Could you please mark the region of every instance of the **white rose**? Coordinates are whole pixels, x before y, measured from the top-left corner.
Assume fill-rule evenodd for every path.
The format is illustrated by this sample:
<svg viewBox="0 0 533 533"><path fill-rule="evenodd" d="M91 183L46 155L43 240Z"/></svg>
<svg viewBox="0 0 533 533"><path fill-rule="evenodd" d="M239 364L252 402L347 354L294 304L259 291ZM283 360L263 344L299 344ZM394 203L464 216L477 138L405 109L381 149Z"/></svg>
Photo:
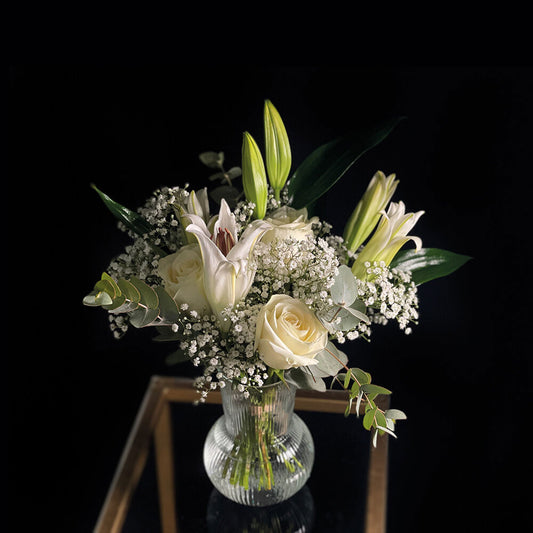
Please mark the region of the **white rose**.
<svg viewBox="0 0 533 533"><path fill-rule="evenodd" d="M316 364L315 355L324 349L328 341L328 332L308 307L302 302L287 295L274 295L262 308L257 318L256 327L255 349L259 352L261 359L270 367L276 369L285 369Z"/></svg>
<svg viewBox="0 0 533 533"><path fill-rule="evenodd" d="M179 305L185 303L189 305L189 308L203 314L211 312L205 293L204 284L203 263L199 245L197 244L189 244L181 248L176 252L164 257L159 260L158 271L159 276L163 279L165 290L173 299Z"/></svg>
<svg viewBox="0 0 533 533"><path fill-rule="evenodd" d="M275 228L266 232L262 239L262 242L269 243L276 239L282 240L292 238L298 241L302 240L313 234L312 228L312 224L318 221L318 217L314 217L308 220L308 213L306 208L298 210L287 206L283 206L272 213L264 219L272 224Z"/></svg>

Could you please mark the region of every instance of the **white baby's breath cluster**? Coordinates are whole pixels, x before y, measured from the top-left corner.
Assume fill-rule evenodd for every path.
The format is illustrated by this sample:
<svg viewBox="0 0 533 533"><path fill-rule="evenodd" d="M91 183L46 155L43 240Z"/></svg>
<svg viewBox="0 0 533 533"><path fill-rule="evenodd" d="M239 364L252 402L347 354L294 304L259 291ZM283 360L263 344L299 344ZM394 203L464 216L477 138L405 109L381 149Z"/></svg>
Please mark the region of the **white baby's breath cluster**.
<svg viewBox="0 0 533 533"><path fill-rule="evenodd" d="M247 387L261 387L269 376L267 367L259 358L254 350L255 324L261 305L255 305L245 301L226 313L232 325L226 335L221 335L215 316L201 316L194 311L185 314L181 334L180 348L190 359L194 366L203 366L203 375L196 379L196 385L201 393L200 403L204 401L208 390L224 387L229 380L238 383L238 389L248 397ZM185 304L181 309L187 311Z"/></svg>
<svg viewBox="0 0 533 533"><path fill-rule="evenodd" d="M259 301L268 301L272 295L281 293L289 295L302 301L311 308L316 311L323 309L330 301L329 289L337 272L339 261L334 249L330 246L324 238L309 238L298 241L290 238L282 241L274 241L267 244L259 243L255 250L255 257L257 268L254 284L250 291L250 298Z"/></svg>
<svg viewBox="0 0 533 533"><path fill-rule="evenodd" d="M368 279L358 281L358 296L367 308L367 314L374 324L386 325L390 319L397 321L399 328L407 334L412 332L410 325L418 320L418 304L417 287L411 279L411 272L388 268L382 260L381 262L365 263L367 269Z"/></svg>

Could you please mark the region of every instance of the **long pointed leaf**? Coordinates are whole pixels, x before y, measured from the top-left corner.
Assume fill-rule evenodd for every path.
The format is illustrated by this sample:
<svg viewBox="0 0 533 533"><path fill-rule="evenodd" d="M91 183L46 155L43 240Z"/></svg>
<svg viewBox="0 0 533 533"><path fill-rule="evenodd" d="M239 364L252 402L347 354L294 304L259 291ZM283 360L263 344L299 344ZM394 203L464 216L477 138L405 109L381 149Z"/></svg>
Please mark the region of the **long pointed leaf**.
<svg viewBox="0 0 533 533"><path fill-rule="evenodd" d="M433 248L422 248L417 252L411 249L399 252L391 263L390 267L411 272L413 281L418 285L450 274L459 268L472 258L468 256L454 253L449 251Z"/></svg>
<svg viewBox="0 0 533 533"><path fill-rule="evenodd" d="M150 223L149 223L139 214L125 207L111 199L108 195L99 190L93 183L91 186L99 195L106 206L117 219L122 222L131 230L139 235L145 234L153 229Z"/></svg>
<svg viewBox="0 0 533 533"><path fill-rule="evenodd" d="M376 126L356 132L346 137L332 141L319 147L308 156L297 169L291 178L288 189L289 196L292 200L292 207L298 209L308 206L319 198L325 193L337 182L359 157L385 139L403 117L398 117L386 121Z"/></svg>

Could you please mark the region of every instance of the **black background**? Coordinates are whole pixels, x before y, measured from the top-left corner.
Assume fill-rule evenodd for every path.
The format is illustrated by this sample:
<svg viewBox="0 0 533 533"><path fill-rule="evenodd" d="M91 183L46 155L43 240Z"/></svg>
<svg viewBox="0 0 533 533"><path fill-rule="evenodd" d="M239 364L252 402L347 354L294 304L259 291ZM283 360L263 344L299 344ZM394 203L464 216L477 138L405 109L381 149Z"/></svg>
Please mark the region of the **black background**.
<svg viewBox="0 0 533 533"><path fill-rule="evenodd" d="M11 69L9 83L9 194L4 196L4 233L7 237L9 325L5 330L9 417L9 491L13 504L21 502L12 531L28 531L30 521L57 531L91 531L150 376L176 373L193 374L189 368L168 368L164 362L166 347L151 343L152 330L132 330L120 343L112 339L104 312L84 307L80 302L112 258L128 241L89 185L92 181L122 204L136 209L158 185L205 184L210 171L199 162L197 154L206 150L225 151L228 167L240 164L241 134L246 129L262 144L262 100L270 97L282 115L290 138L295 168L312 149L368 120L398 115L408 116L383 143L363 157L321 202L320 211L339 234L374 171L396 172L400 183L394 198L403 200L410 211L426 210L415 229L426 245L471 255L474 259L453 275L420 287L421 320L411 336L404 336L394 325L375 327L372 342L356 341L345 347L353 363L371 372L375 382L393 389L392 406L405 410L410 419L398 425L398 439L390 444L389 532L509 529L526 524L530 438L530 351L526 329L530 306L530 219L533 77L531 68L461 67L199 67L173 65L116 67L22 66Z"/></svg>

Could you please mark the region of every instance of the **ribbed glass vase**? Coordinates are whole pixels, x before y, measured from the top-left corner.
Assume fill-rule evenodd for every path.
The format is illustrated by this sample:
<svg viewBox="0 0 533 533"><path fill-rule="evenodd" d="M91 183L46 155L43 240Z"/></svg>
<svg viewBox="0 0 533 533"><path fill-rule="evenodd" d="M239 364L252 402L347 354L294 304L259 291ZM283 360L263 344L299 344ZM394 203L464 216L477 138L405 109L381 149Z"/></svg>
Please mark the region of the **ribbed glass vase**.
<svg viewBox="0 0 533 533"><path fill-rule="evenodd" d="M211 482L223 495L235 502L250 506L266 506L276 504L288 499L304 486L310 475L314 460L314 445L311 434L302 419L294 413L295 387L280 382L260 389L249 389L250 396L246 399L243 393L235 389L229 384L222 389L223 414L211 428L204 446L204 464Z"/></svg>

